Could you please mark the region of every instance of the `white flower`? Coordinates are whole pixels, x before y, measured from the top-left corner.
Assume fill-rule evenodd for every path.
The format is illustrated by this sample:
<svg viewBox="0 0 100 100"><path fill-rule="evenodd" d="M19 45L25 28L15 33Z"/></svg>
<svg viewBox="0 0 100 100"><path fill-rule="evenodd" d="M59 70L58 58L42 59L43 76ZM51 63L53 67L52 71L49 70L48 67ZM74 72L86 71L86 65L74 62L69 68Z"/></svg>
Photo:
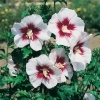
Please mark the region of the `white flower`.
<svg viewBox="0 0 100 100"><path fill-rule="evenodd" d="M73 71L72 68L66 58L65 50L62 48L58 48L56 49L52 52L50 53L49 57L52 62L53 63L55 67L59 68L62 72L61 79L57 81L60 83L63 82L66 82L66 77L64 76L67 76L70 80L73 75Z"/></svg>
<svg viewBox="0 0 100 100"><path fill-rule="evenodd" d="M48 40L50 37L51 33L47 30L47 26L43 21L41 16L36 14L34 14L29 16L28 16L23 19L22 19L20 23L14 23L13 27L11 28L12 34L16 35L15 36L14 39L14 43L19 47L21 48L29 44L30 44L30 46L33 50L37 51L42 49L43 42L44 40Z"/></svg>
<svg viewBox="0 0 100 100"><path fill-rule="evenodd" d="M70 46L72 42L76 41L76 40L80 35L82 31L83 33L84 29L84 23L82 19L78 17L77 16L76 12L73 10L66 8L62 8L59 12L54 14L50 20L48 24L48 30L54 34L56 35L56 43L59 45Z"/></svg>
<svg viewBox="0 0 100 100"><path fill-rule="evenodd" d="M84 98L83 96L83 100L96 100L96 99L94 95L89 93L85 93Z"/></svg>
<svg viewBox="0 0 100 100"><path fill-rule="evenodd" d="M48 57L44 54L43 54L38 57L30 59L28 63L26 65L26 71L29 76L30 83L32 84L34 88L36 88L41 85L42 82L47 88L51 88L57 85L57 79L61 76L61 72L58 68L54 67L53 66L51 62L50 62Z"/></svg>
<svg viewBox="0 0 100 100"><path fill-rule="evenodd" d="M13 76L17 76L17 73L21 72L21 69L15 64L14 63L12 59L9 59L7 67L8 67L10 75Z"/></svg>
<svg viewBox="0 0 100 100"><path fill-rule="evenodd" d="M92 34L91 34L87 36L86 37L87 33L83 32L82 34L77 41L75 45L74 42L70 49L69 57L73 66L74 70L77 71L84 70L86 66L87 63L90 63L91 59L91 50L92 49L88 48L88 44L89 38L90 38Z"/></svg>

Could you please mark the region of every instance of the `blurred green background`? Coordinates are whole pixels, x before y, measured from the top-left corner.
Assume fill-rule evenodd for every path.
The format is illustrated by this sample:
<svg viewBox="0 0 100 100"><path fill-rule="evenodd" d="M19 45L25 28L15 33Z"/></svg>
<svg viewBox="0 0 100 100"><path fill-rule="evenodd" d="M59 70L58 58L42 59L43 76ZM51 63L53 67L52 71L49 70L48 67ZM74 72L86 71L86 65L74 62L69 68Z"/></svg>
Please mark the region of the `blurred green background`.
<svg viewBox="0 0 100 100"><path fill-rule="evenodd" d="M93 33L100 32L100 1L98 0L66 0L67 2L67 6L64 4L57 3L56 6L57 13L62 7L67 7L73 9L77 12L78 16L82 18L84 20L85 24L85 31L90 32L88 33L92 32ZM35 5L38 9L43 2L43 0L0 0L0 36L2 36L2 35L5 31L9 31L14 23L15 22L20 22L20 21L22 17L22 12L28 10L26 9L33 5L33 6ZM55 12L53 12L54 10L53 5L53 1L51 0L47 0L49 1L45 4L50 5L48 4L52 5L51 8L51 14ZM35 13L37 13L36 11Z"/></svg>

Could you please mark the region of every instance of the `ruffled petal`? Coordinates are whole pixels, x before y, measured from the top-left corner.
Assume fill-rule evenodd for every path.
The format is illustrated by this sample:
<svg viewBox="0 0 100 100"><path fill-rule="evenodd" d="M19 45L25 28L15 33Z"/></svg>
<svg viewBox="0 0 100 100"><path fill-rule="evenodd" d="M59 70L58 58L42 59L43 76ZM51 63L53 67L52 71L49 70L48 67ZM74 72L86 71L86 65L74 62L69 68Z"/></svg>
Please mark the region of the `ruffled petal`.
<svg viewBox="0 0 100 100"><path fill-rule="evenodd" d="M80 62L71 62L75 71L80 71L85 69L86 67L86 63Z"/></svg>
<svg viewBox="0 0 100 100"><path fill-rule="evenodd" d="M30 59L28 63L26 65L26 71L28 75L30 75L34 74L38 72L36 69L36 67L38 64L36 58L31 58L33 59Z"/></svg>
<svg viewBox="0 0 100 100"><path fill-rule="evenodd" d="M49 22L47 28L48 26L48 30L52 33L56 35L57 33L58 35L59 30L57 26L58 21L59 22L57 14L55 14L57 13L53 14Z"/></svg>
<svg viewBox="0 0 100 100"><path fill-rule="evenodd" d="M42 79L43 78L38 78L37 80L36 74L32 74L34 75L29 76L30 83L32 84L34 88L36 88L41 85Z"/></svg>
<svg viewBox="0 0 100 100"><path fill-rule="evenodd" d="M29 40L27 39L23 40L22 37L22 35L21 34L17 34L14 38L14 42L16 45L16 46L21 48L29 44Z"/></svg>
<svg viewBox="0 0 100 100"><path fill-rule="evenodd" d="M34 15L27 16L20 21L28 24L33 23L33 25L38 26L42 21L43 23L43 20L41 16L36 14L32 14Z"/></svg>
<svg viewBox="0 0 100 100"><path fill-rule="evenodd" d="M70 45L68 39L65 38L67 37L62 37L56 36L56 44L61 45L68 46L69 48Z"/></svg>
<svg viewBox="0 0 100 100"><path fill-rule="evenodd" d="M50 39L51 33L46 29L41 31L40 30L39 34L35 35L42 40L46 40Z"/></svg>
<svg viewBox="0 0 100 100"><path fill-rule="evenodd" d="M42 49L43 41L40 39L36 39L34 40L30 40L30 46L34 51L38 51Z"/></svg>
<svg viewBox="0 0 100 100"><path fill-rule="evenodd" d="M73 17L77 17L77 15L75 11L67 8L63 8L59 11L58 16L58 17L61 23L63 20L64 19L67 17L70 21Z"/></svg>
<svg viewBox="0 0 100 100"><path fill-rule="evenodd" d="M37 59L38 64L40 65L49 64L49 59L45 54L41 54Z"/></svg>
<svg viewBox="0 0 100 100"><path fill-rule="evenodd" d="M86 63L90 63L92 54L91 51L92 50L86 47L82 47L84 51L84 55L82 55L84 58L84 62Z"/></svg>
<svg viewBox="0 0 100 100"><path fill-rule="evenodd" d="M14 23L13 27L11 29L12 34L15 35L20 34L24 34L22 33L21 33L20 29L24 27L27 27L26 23L20 22L22 23Z"/></svg>
<svg viewBox="0 0 100 100"><path fill-rule="evenodd" d="M46 81L48 80L43 79L42 82L48 89L55 87L57 84L57 79L52 75L50 75L50 80Z"/></svg>

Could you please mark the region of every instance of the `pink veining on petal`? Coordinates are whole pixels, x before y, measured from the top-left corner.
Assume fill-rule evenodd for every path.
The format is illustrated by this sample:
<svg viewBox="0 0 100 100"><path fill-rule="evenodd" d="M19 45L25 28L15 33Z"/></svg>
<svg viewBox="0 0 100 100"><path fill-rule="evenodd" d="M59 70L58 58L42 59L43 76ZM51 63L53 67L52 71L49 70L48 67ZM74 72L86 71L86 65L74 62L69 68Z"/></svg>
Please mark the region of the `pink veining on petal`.
<svg viewBox="0 0 100 100"><path fill-rule="evenodd" d="M57 22L57 26L60 31L62 27L62 23L61 22Z"/></svg>
<svg viewBox="0 0 100 100"><path fill-rule="evenodd" d="M28 23L28 27L31 31L32 29L33 34L38 35L40 31L40 29L36 27L35 26L33 23L30 23L29 25Z"/></svg>
<svg viewBox="0 0 100 100"><path fill-rule="evenodd" d="M39 28L35 28L37 27L32 23L30 23L26 26L28 27L22 27L20 30L23 35L22 36L22 40L28 40L29 39L27 35L28 30L32 30L33 36L31 39L34 41L35 40L37 40L37 36L35 35L38 35L40 33L40 29Z"/></svg>
<svg viewBox="0 0 100 100"><path fill-rule="evenodd" d="M67 30L74 30L75 29L75 25L73 24L68 24L67 28L69 29Z"/></svg>
<svg viewBox="0 0 100 100"><path fill-rule="evenodd" d="M34 41L36 41L38 39L36 35L34 33L33 36L31 40Z"/></svg>
<svg viewBox="0 0 100 100"><path fill-rule="evenodd" d="M66 36L65 35L64 31L63 33L62 30L59 31L59 36L62 37Z"/></svg>
<svg viewBox="0 0 100 100"><path fill-rule="evenodd" d="M84 42L82 42L78 41L76 45L74 46L73 51L74 55L76 53L76 49L79 49L81 51L80 55L83 55L84 53L84 51L82 47L83 47Z"/></svg>
<svg viewBox="0 0 100 100"><path fill-rule="evenodd" d="M67 37L71 37L72 33L67 33L65 34Z"/></svg>
<svg viewBox="0 0 100 100"><path fill-rule="evenodd" d="M28 30L28 27L22 27L20 30L23 35L22 36L22 40L28 40L28 37L26 37L26 34Z"/></svg>
<svg viewBox="0 0 100 100"><path fill-rule="evenodd" d="M68 18L64 18L64 20L62 22L63 25L67 25L67 27L69 23L69 19Z"/></svg>
<svg viewBox="0 0 100 100"><path fill-rule="evenodd" d="M57 55L56 56L56 63L61 63L62 65L65 61L65 57Z"/></svg>

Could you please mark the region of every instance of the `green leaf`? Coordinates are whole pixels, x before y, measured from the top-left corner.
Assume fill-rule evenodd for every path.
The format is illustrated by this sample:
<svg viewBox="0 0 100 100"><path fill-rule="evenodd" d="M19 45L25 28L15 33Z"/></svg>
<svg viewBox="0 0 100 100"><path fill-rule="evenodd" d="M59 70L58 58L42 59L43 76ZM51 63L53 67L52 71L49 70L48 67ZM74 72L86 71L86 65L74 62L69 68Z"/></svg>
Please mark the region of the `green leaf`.
<svg viewBox="0 0 100 100"><path fill-rule="evenodd" d="M0 60L3 59L5 59L6 56L4 54L0 54Z"/></svg>
<svg viewBox="0 0 100 100"><path fill-rule="evenodd" d="M14 78L14 85L15 85L22 82L24 80L23 76L16 76L18 77Z"/></svg>
<svg viewBox="0 0 100 100"><path fill-rule="evenodd" d="M24 97L22 98L20 99L22 100L31 100L28 98Z"/></svg>
<svg viewBox="0 0 100 100"><path fill-rule="evenodd" d="M22 47L23 54L23 58L27 58L31 53L32 55L32 49L28 48L29 47L24 47L23 49Z"/></svg>
<svg viewBox="0 0 100 100"><path fill-rule="evenodd" d="M23 18L28 15L29 15L29 12L27 11L25 11L23 12L21 17Z"/></svg>

